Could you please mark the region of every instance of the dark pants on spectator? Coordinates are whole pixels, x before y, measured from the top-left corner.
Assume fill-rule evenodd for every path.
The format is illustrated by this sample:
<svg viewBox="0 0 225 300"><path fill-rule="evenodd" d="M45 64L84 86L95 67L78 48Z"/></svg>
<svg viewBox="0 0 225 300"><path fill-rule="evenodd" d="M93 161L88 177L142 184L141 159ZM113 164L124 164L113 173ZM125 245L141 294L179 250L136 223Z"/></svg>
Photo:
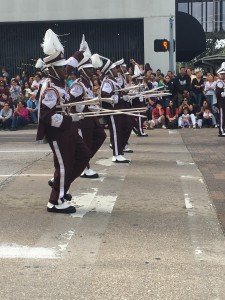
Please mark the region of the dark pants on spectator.
<svg viewBox="0 0 225 300"><path fill-rule="evenodd" d="M0 124L2 124L2 129L9 129L10 128L12 123L12 119L10 118L8 119L4 122L3 123L0 119Z"/></svg>
<svg viewBox="0 0 225 300"><path fill-rule="evenodd" d="M18 126L23 126L28 124L30 122L23 117L21 116L16 117L14 116L12 121L12 125L11 128L14 129L20 127Z"/></svg>

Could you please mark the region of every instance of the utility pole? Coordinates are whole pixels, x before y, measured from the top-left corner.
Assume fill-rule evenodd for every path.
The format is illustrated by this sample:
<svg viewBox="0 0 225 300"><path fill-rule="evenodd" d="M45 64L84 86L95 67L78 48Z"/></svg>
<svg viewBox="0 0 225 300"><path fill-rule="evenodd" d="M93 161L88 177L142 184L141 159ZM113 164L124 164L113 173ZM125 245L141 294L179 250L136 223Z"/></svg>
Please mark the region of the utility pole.
<svg viewBox="0 0 225 300"><path fill-rule="evenodd" d="M174 17L171 15L169 19L170 27L170 39L169 56L169 67L170 71L175 72L174 67Z"/></svg>

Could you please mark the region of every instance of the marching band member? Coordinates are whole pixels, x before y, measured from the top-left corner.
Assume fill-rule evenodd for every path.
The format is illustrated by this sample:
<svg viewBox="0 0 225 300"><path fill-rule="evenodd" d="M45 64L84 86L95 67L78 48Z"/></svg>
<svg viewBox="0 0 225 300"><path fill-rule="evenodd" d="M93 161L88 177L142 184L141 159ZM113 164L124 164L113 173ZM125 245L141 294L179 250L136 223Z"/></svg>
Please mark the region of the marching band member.
<svg viewBox="0 0 225 300"><path fill-rule="evenodd" d="M113 98L113 104L108 103L104 102L102 104L103 109L117 110L118 109L124 109L124 102L123 97L116 91L121 88L116 79L118 75L116 65L110 61L110 59L94 54L92 57L92 63L95 68L102 68L101 71L104 76L100 89L100 96L103 98ZM113 156L112 161L116 163L128 163L131 161L124 157L123 151L125 147L130 134L130 121L128 124L128 119L123 117L125 116L120 114L114 114L106 117L110 133L110 138L112 145L113 152Z"/></svg>
<svg viewBox="0 0 225 300"><path fill-rule="evenodd" d="M99 105L92 105L88 106L82 105L82 100L85 100L85 98L94 98L93 88L93 84L91 80L94 74L94 68L90 58L91 54L87 45L87 49L84 53L83 57L80 61L77 66L80 76L71 86L70 91L70 102L80 102L80 106L76 106L76 112L99 111ZM80 133L85 143L89 149L91 153L92 158L102 145L106 137L105 131L101 125L100 125L98 117L91 117L85 118L79 121L78 125ZM80 177L87 178L98 178L99 176L97 172L93 171L88 163L86 167ZM78 55L81 56L81 54Z"/></svg>
<svg viewBox="0 0 225 300"><path fill-rule="evenodd" d="M133 117L134 124L133 129L137 136L142 137L147 137L148 135L143 130L143 126L145 119L142 117L141 116L140 112L140 117ZM145 100L143 96L138 96L144 89L141 87L134 91L134 97L136 92L137 93L137 97L133 98L132 101L132 107L137 108L147 107L146 106ZM141 84L143 80L143 78L141 74L141 72L137 64L135 64L134 67L134 74L132 77L134 84ZM143 112L142 115L143 117Z"/></svg>
<svg viewBox="0 0 225 300"><path fill-rule="evenodd" d="M66 65L66 61L64 58L64 49L57 36L51 29L48 29L45 34L44 41L42 45L45 55L48 55L44 59L49 71L48 78L43 85L40 94L40 105L39 122L36 140L43 140L45 136L53 153L55 170L54 175L54 180L47 208L47 212L64 213L74 213L77 209L66 201L66 194L72 182L80 175L90 159L90 153L87 147L78 133L77 127L73 126L73 122L78 122L81 118L77 115L70 116L62 113L62 109L58 110L57 106L68 101L69 97L65 89Z"/></svg>
<svg viewBox="0 0 225 300"><path fill-rule="evenodd" d="M127 87L127 75L129 75L128 71L127 73L127 68L123 58L121 60L117 61L114 63L117 67L118 77L116 77L117 82L119 85L121 90ZM132 130L133 125L132 118L132 117L128 115L124 115L124 119L125 117L127 120L127 125L129 129L130 127L130 133L124 149L123 148L123 153L133 153L133 150L129 148L128 143ZM120 92L120 98L122 96L124 101L124 108L131 108L131 102L128 96L127 97L123 97L124 96L127 95L128 91L124 91Z"/></svg>
<svg viewBox="0 0 225 300"><path fill-rule="evenodd" d="M216 72L219 76L219 78L216 83L216 87L215 91L217 99L217 106L219 110L219 136L224 137L225 137L225 62L223 62L220 69Z"/></svg>

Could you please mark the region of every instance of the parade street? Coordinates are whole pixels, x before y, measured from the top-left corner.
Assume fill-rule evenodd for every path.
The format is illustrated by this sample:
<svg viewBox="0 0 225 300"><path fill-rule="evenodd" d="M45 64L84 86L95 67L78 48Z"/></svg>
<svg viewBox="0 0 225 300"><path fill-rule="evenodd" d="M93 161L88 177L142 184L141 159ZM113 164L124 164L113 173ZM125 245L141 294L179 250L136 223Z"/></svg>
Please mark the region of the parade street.
<svg viewBox="0 0 225 300"><path fill-rule="evenodd" d="M225 239L224 235L225 221L225 139L218 137L216 128L194 129L187 129L176 130L155 129L147 131L148 137L131 136L129 147L135 151L125 156L131 160L131 164L112 163L112 151L109 147L109 135L101 148L90 163L101 176L97 179L78 178L72 185L70 191L77 209L77 213L69 215L48 213L46 207L50 192L48 181L53 175L53 157L48 144L35 144L36 129L25 129L14 132L0 131L0 152L1 156L0 171L1 222L0 249L0 300L34 300L38 299L55 300L159 300L225 300Z"/></svg>

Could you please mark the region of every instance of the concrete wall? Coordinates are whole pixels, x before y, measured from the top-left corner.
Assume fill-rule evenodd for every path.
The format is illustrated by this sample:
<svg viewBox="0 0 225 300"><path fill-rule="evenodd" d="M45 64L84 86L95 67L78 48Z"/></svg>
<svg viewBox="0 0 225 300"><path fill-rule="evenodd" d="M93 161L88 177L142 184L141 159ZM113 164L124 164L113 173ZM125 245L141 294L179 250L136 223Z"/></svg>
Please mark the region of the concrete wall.
<svg viewBox="0 0 225 300"><path fill-rule="evenodd" d="M55 0L7 0L7 5L1 5L0 16L0 22L16 22L39 21L72 20L105 19L144 18L144 30L145 52L145 62L149 62L154 69L161 68L164 73L169 69L169 53L154 53L154 39L159 38L165 38L169 39L169 15L175 15L175 0L119 0L67 0L63 1Z"/></svg>

